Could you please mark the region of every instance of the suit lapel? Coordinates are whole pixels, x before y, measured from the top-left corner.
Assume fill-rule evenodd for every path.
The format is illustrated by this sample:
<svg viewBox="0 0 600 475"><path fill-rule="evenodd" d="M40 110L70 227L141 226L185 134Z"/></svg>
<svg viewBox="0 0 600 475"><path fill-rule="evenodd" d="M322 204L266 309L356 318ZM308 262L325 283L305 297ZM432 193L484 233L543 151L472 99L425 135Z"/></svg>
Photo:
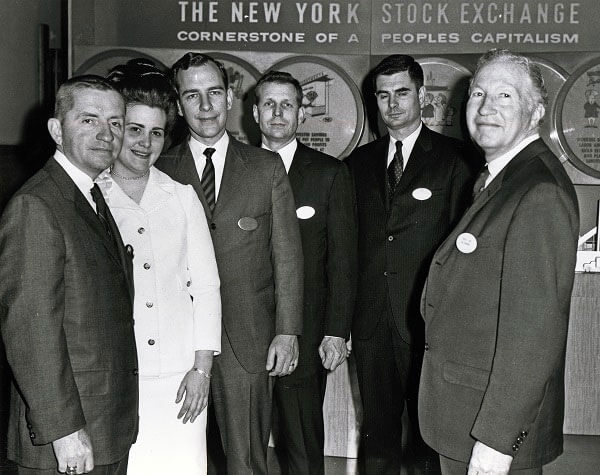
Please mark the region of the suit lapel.
<svg viewBox="0 0 600 475"><path fill-rule="evenodd" d="M431 137L427 128L424 125L416 141L402 176L394 194L396 196L403 194L410 186L413 181L421 175L421 170L426 167L431 166L432 157L430 153L432 146Z"/></svg>
<svg viewBox="0 0 600 475"><path fill-rule="evenodd" d="M227 202L239 194L241 187L244 181L244 177L248 170L245 160L240 151L234 138L230 137L226 155L225 164L218 195L213 214L215 217L223 209L227 207Z"/></svg>
<svg viewBox="0 0 600 475"><path fill-rule="evenodd" d="M307 147L298 142L298 146L293 159L288 175L289 180L295 193L299 190L304 182L312 160L307 152Z"/></svg>
<svg viewBox="0 0 600 475"><path fill-rule="evenodd" d="M181 144L177 154L177 166L175 174L176 179L182 183L191 185L194 189L203 206L206 215L209 219L212 217L212 213L205 198L200 179L191 150L189 146L189 140L187 140Z"/></svg>

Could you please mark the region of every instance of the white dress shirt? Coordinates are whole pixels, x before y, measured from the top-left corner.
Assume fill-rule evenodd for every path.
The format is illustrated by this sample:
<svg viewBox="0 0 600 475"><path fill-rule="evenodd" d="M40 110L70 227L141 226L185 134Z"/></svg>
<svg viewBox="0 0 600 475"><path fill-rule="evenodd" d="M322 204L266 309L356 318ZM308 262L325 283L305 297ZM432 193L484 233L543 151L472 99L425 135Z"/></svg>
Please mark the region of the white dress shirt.
<svg viewBox="0 0 600 475"><path fill-rule="evenodd" d="M66 156L60 151L56 150L53 158L54 158L70 177L89 203L94 211L95 213L97 209L91 194L91 190L94 185L94 181L85 173L68 160Z"/></svg>
<svg viewBox="0 0 600 475"><path fill-rule="evenodd" d="M179 184L152 166L144 193L139 204L130 199L107 172L97 182L104 189L107 201L125 243L133 247L134 256L133 260L135 292L134 305L135 332L138 354L140 376L164 376L188 371L194 366L195 350L209 350L219 355L221 348L221 315L220 284L211 236L202 206L192 186Z"/></svg>
<svg viewBox="0 0 600 475"><path fill-rule="evenodd" d="M421 131L423 124L422 126L422 122L415 131L405 138L402 142L403 170L406 168L411 153L413 149L417 139ZM396 140L390 134L390 139L389 143L388 150L387 166L389 166L393 159L394 155L396 152Z"/></svg>
<svg viewBox="0 0 600 475"><path fill-rule="evenodd" d="M221 138L213 146L207 146L198 141L192 136L190 136L189 143L190 148L194 161L198 175L201 179L206 162L206 157L204 154L205 149L210 148L216 149L211 158L215 169L215 204L218 199L219 192L222 179L225 162L229 141L229 135L225 132Z"/></svg>
<svg viewBox="0 0 600 475"><path fill-rule="evenodd" d="M539 134L536 133L526 138L506 153L494 159L487 164L488 170L490 174L486 180L484 188L488 186L491 182L508 164L514 157L528 145L539 138Z"/></svg>
<svg viewBox="0 0 600 475"><path fill-rule="evenodd" d="M296 152L298 144L296 138L276 152L278 153L283 162L287 174L288 173L292 164L294 156ZM270 151L274 151L268 147L264 144L260 144L262 148Z"/></svg>

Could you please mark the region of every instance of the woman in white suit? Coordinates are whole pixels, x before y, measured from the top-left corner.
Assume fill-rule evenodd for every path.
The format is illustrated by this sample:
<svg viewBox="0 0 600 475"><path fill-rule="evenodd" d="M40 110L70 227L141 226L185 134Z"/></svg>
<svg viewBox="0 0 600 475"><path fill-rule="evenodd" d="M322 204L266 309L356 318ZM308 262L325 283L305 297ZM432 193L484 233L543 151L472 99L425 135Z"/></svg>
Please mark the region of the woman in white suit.
<svg viewBox="0 0 600 475"><path fill-rule="evenodd" d="M219 354L221 337L221 308L218 273L210 234L202 206L191 186L179 184L152 166L164 147L165 137L175 118L176 106L174 91L167 76L148 61L137 59L112 69L108 78L121 92L126 101L123 147L113 167L102 176L100 183L125 244L132 247L135 285L134 314L140 378L140 431L129 457L129 474L169 473L206 474L206 413L213 356Z"/></svg>

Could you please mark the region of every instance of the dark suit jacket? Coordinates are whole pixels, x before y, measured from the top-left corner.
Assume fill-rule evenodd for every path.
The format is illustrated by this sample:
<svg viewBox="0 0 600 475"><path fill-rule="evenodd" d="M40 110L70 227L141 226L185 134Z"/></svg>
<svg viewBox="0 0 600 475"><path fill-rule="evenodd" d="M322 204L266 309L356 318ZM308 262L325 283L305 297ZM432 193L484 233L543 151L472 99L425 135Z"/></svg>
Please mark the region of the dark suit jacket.
<svg viewBox="0 0 600 475"><path fill-rule="evenodd" d="M562 435L564 396L564 362L570 300L574 273L579 226L577 201L574 189L561 164L541 140L536 140L518 154L478 197L434 256L423 295L422 310L426 325L426 338L429 349L425 353L420 386L419 413L421 432L426 442L437 451L453 459L468 461L475 438L503 453L514 456L513 468L539 467L562 453ZM470 233L478 243L472 253L461 252L455 242L461 233Z"/></svg>
<svg viewBox="0 0 600 475"><path fill-rule="evenodd" d="M297 208L309 207L316 211L312 217L298 220L300 228L304 258L304 290L303 334L300 339L300 354L298 366L292 374L280 379L283 384L290 384L315 375L322 367L318 349L324 335L348 338L349 334L356 290L357 267L357 234L353 186L349 172L344 163L330 156L312 149L299 142L288 174Z"/></svg>
<svg viewBox="0 0 600 475"><path fill-rule="evenodd" d="M432 131L423 125L397 189L388 206L386 169L389 135L356 149L347 160L354 178L358 213L359 238L359 275L357 299L352 328L352 336L359 339L369 339L381 318L390 310L400 335L407 342L422 341L422 323L419 312L419 301L428 266L433 253L459 219L467 205L471 195L472 175L460 142Z"/></svg>
<svg viewBox="0 0 600 475"><path fill-rule="evenodd" d="M175 180L194 187L204 207L211 231L221 283L223 337L228 337L238 361L249 373L257 373L265 370L268 348L275 334L300 334L302 329L303 263L300 237L292 191L282 162L278 155L259 148L244 144L230 137L219 194L213 214L208 208L187 140L167 152L157 161L156 166ZM252 218L251 222L257 225L255 229L244 229L239 223L241 218Z"/></svg>
<svg viewBox="0 0 600 475"><path fill-rule="evenodd" d="M124 268L122 245L118 251L107 235L94 211L65 171L53 158L20 189L6 207L0 226L0 323L8 360L14 374L9 431L9 458L26 467L57 468L51 442L84 427L92 440L95 463L99 466L116 462L126 455L137 434L137 362L132 313L132 297L128 291L128 274Z"/></svg>

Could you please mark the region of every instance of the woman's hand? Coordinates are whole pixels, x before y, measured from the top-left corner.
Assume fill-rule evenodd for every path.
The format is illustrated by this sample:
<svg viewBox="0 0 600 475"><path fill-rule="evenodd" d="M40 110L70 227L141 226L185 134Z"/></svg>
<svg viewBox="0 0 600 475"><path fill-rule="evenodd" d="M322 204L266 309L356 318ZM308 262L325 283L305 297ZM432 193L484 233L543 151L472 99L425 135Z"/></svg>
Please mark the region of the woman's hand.
<svg viewBox="0 0 600 475"><path fill-rule="evenodd" d="M184 425L189 420L192 424L195 420L206 407L208 403L208 399L210 384L210 380L209 373L203 374L193 369L186 373L179 387L177 394L176 403L180 403L183 398L183 403L177 417L179 419L183 418Z"/></svg>

